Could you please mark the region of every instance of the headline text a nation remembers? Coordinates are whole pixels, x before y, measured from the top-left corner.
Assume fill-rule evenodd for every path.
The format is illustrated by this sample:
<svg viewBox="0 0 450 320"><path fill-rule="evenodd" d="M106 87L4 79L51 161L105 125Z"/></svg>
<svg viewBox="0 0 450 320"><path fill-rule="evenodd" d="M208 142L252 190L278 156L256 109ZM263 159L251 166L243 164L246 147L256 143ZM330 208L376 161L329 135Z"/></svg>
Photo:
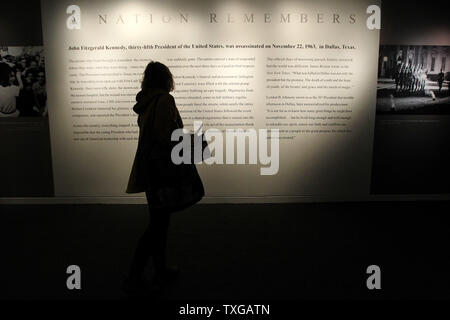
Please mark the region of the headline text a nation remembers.
<svg viewBox="0 0 450 320"><path fill-rule="evenodd" d="M274 23L289 24L293 23L308 24L321 24L325 23L338 24L355 24L357 21L357 15L354 13L347 14L337 13L304 13L300 12L294 13L280 13L276 14L272 13L257 14L251 13L234 14L228 13L223 14L212 12L204 18L208 23L213 24L223 23L228 24L241 23L246 24L261 23L270 24ZM165 24L174 23L183 24L190 23L192 20L189 13L178 13L170 15L160 15L152 13L142 13L120 14L113 14L101 13L97 15L97 23L102 25L113 24L119 25L134 24L147 24L160 23Z"/></svg>

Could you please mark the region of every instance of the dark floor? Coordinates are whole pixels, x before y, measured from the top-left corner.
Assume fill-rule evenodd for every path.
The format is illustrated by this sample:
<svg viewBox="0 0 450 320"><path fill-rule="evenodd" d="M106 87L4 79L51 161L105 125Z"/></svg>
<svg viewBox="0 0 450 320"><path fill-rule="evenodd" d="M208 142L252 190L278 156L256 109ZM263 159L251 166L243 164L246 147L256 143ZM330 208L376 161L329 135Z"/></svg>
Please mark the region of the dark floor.
<svg viewBox="0 0 450 320"><path fill-rule="evenodd" d="M450 237L450 202L399 202L391 203L272 204L224 205L198 205L188 210L174 214L169 236L169 261L180 266L182 270L180 278L165 291L163 298L171 300L258 299L386 299L427 298L450 299L450 256L448 248ZM116 299L122 297L120 288L136 243L147 222L146 205L1 205L0 210L0 232L2 239L0 275L0 298ZM82 268L82 290L75 292L66 289L66 267L73 263ZM374 292L366 288L366 267L372 264L380 265L382 290Z"/></svg>

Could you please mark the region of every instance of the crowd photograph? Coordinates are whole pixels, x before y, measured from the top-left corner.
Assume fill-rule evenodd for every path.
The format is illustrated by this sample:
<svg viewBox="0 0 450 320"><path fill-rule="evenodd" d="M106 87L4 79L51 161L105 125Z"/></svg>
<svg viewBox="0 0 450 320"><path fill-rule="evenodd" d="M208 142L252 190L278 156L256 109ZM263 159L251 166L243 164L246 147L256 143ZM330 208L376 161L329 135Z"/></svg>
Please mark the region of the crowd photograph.
<svg viewBox="0 0 450 320"><path fill-rule="evenodd" d="M47 102L44 51L42 46L25 46L23 47L0 47L0 117L46 117L48 113L47 110Z"/></svg>

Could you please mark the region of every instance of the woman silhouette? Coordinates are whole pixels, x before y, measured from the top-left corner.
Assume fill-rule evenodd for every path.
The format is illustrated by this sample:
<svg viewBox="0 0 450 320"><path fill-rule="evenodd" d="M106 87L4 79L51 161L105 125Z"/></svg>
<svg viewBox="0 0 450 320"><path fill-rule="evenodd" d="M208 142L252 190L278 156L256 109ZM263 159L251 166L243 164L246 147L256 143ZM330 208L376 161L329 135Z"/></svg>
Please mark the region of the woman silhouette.
<svg viewBox="0 0 450 320"><path fill-rule="evenodd" d="M174 88L174 82L170 70L160 62L150 62L145 70L140 92L136 96L136 103L132 109L138 114L139 137L137 149L126 192L131 193L145 192L148 205L150 220L147 228L138 243L131 265L130 273L125 288L131 290L150 289L144 277L144 271L148 258L152 255L155 271L152 285L160 287L178 275L179 271L177 267L170 267L166 265L166 246L167 234L171 213L182 210L198 202L204 195L203 185L194 164L174 164L171 159L171 148L179 142L171 140L171 135L174 130L184 127L173 97L170 93Z"/></svg>

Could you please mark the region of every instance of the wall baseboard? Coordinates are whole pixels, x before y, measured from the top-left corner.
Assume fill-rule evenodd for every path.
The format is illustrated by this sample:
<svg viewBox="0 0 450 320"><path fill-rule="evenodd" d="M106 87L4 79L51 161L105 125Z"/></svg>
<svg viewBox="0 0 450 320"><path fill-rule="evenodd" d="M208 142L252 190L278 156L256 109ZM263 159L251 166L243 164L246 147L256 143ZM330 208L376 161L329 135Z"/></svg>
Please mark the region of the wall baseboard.
<svg viewBox="0 0 450 320"><path fill-rule="evenodd" d="M316 195L294 196L236 197L205 197L199 202L202 204L240 204L253 203L257 204L272 203L306 203L347 202L394 201L450 201L450 194L443 194L441 195L370 195L348 196L332 196ZM146 204L145 196L86 196L42 197L26 197L0 198L0 205L3 204Z"/></svg>

